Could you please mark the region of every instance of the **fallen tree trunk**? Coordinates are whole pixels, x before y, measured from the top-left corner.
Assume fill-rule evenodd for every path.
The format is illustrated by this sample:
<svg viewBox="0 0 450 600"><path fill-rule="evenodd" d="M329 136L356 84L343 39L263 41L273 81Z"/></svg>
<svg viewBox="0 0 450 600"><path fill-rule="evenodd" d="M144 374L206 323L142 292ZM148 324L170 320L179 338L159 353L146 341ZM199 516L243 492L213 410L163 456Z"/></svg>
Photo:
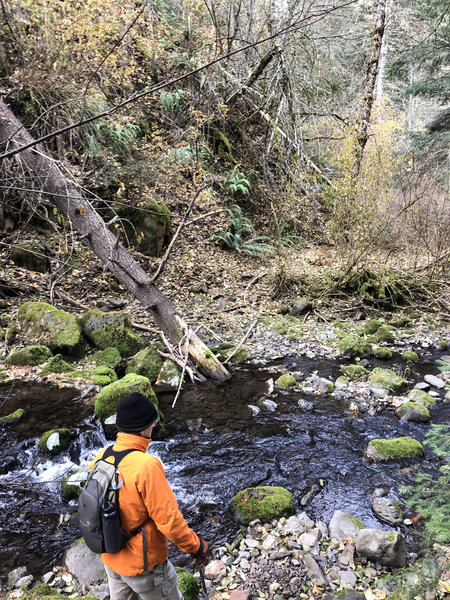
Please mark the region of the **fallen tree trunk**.
<svg viewBox="0 0 450 600"><path fill-rule="evenodd" d="M225 368L213 355L208 348L177 313L173 305L159 289L151 283L149 276L121 244L89 202L83 195L74 181L63 175L56 163L39 145L22 151L10 160L19 161L25 176L31 177L42 192L48 194L48 199L71 224L82 240L102 261L119 282L136 298L144 305L157 325L176 348L180 345L183 352L188 348L189 355L194 364L205 376L220 380L226 379L230 375ZM0 144L7 150L19 148L30 144L34 139L0 98Z"/></svg>

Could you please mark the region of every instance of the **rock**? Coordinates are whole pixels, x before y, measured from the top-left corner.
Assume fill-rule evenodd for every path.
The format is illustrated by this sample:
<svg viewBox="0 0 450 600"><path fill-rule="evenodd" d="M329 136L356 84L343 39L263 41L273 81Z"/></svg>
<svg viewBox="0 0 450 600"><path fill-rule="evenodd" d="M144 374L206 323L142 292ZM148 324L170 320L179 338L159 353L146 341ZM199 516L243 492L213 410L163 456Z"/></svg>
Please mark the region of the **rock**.
<svg viewBox="0 0 450 600"><path fill-rule="evenodd" d="M96 586L91 587L89 590L89 596L93 596L99 599L100 600L106 600L110 597L110 593L108 584L104 583Z"/></svg>
<svg viewBox="0 0 450 600"><path fill-rule="evenodd" d="M106 573L100 555L93 553L86 545L84 541L81 539L72 544L66 552L64 556L64 564L69 572L79 581L80 585L92 585L98 582L106 580Z"/></svg>
<svg viewBox="0 0 450 600"><path fill-rule="evenodd" d="M92 308L84 314L80 320L81 326L85 335L97 346L102 349L111 348L116 348L123 357L133 356L147 344L143 338L133 331L131 322L128 316L125 312L117 311L105 313L96 308Z"/></svg>
<svg viewBox="0 0 450 600"><path fill-rule="evenodd" d="M147 377L152 384L156 381L163 365L163 359L155 349L149 347L140 351L131 358L127 365L125 372L126 374L133 373Z"/></svg>
<svg viewBox="0 0 450 600"><path fill-rule="evenodd" d="M277 409L278 405L274 401L267 399L263 398L259 400L259 405L266 410L273 412Z"/></svg>
<svg viewBox="0 0 450 600"><path fill-rule="evenodd" d="M430 386L431 385L425 382L418 382L414 387L414 389L425 390L429 388Z"/></svg>
<svg viewBox="0 0 450 600"><path fill-rule="evenodd" d="M373 339L377 342L383 342L387 343L392 344L395 340L393 333L393 328L387 325L382 325L375 333Z"/></svg>
<svg viewBox="0 0 450 600"><path fill-rule="evenodd" d="M31 271L43 273L48 272L50 265L49 260L47 256L45 247L35 242L25 242L21 244L12 246L10 258L16 265Z"/></svg>
<svg viewBox="0 0 450 600"><path fill-rule="evenodd" d="M252 596L251 591L247 590L239 589L237 589L232 591L230 595L229 600L251 600Z"/></svg>
<svg viewBox="0 0 450 600"><path fill-rule="evenodd" d="M434 375L428 374L429 375L425 375L424 380L432 386L437 387L435 388L441 389L445 387L445 383L443 379Z"/></svg>
<svg viewBox="0 0 450 600"><path fill-rule="evenodd" d="M318 540L316 536L311 534L312 533L302 533L299 537L298 539L302 546L304 551L310 551L311 548L315 546Z"/></svg>
<svg viewBox="0 0 450 600"><path fill-rule="evenodd" d="M372 507L374 511L381 520L393 526L400 525L403 521L403 512L400 505L396 500L386 497L374 497L372 500Z"/></svg>
<svg viewBox="0 0 450 600"><path fill-rule="evenodd" d="M79 346L81 335L81 329L77 319L72 315L51 305L44 302L27 302L19 308L18 315L18 319L21 331L21 337L29 342L47 346L50 350L67 353L73 352Z"/></svg>
<svg viewBox="0 0 450 600"><path fill-rule="evenodd" d="M337 378L335 382L335 388L338 389L347 389L349 384L349 380L348 378L344 376L341 376Z"/></svg>
<svg viewBox="0 0 450 600"><path fill-rule="evenodd" d="M53 571L49 571L41 577L41 579L42 583L47 584L54 578L55 574Z"/></svg>
<svg viewBox="0 0 450 600"><path fill-rule="evenodd" d="M295 387L297 384L295 377L289 374L282 374L275 382L275 384L281 389L286 389L290 387Z"/></svg>
<svg viewBox="0 0 450 600"><path fill-rule="evenodd" d="M368 335L372 335L378 331L378 329L384 324L380 321L375 319L371 319L373 320L370 320L365 324L363 329L365 334Z"/></svg>
<svg viewBox="0 0 450 600"><path fill-rule="evenodd" d="M340 540L347 538L355 538L357 534L360 530L365 528L365 525L358 519L349 514L339 510L336 510L329 524L329 532L330 538Z"/></svg>
<svg viewBox="0 0 450 600"><path fill-rule="evenodd" d="M38 443L39 448L45 452L50 453L54 455L59 453L65 450L68 446L70 441L71 435L70 430L66 428L62 428L58 429L54 429L44 433L41 437Z"/></svg>
<svg viewBox="0 0 450 600"><path fill-rule="evenodd" d="M28 588L32 586L33 580L34 580L33 575L26 575L18 580L15 585L14 587L17 589L24 587Z"/></svg>
<svg viewBox="0 0 450 600"><path fill-rule="evenodd" d="M314 407L314 406L313 402L302 399L301 398L298 402L298 407L302 410L308 411L312 411Z"/></svg>
<svg viewBox="0 0 450 600"><path fill-rule="evenodd" d="M253 416L257 416L260 412L260 408L254 405L247 405L250 410L251 411Z"/></svg>
<svg viewBox="0 0 450 600"><path fill-rule="evenodd" d="M13 470L18 467L19 463L16 456L8 456L10 455L3 457L0 458L0 475L6 474L7 473ZM2 422L0 418L0 423Z"/></svg>
<svg viewBox="0 0 450 600"><path fill-rule="evenodd" d="M121 225L124 227L127 238L137 251L148 256L161 256L164 246L169 242L171 235L171 213L163 199L153 194L154 200L141 203L138 208L128 204L117 207L118 216L121 217Z"/></svg>
<svg viewBox="0 0 450 600"><path fill-rule="evenodd" d="M358 532L356 540L356 548L357 552L372 561L377 562L383 566L404 567L406 562L406 548L402 537L399 533L391 531L384 531L376 529L364 529Z"/></svg>
<svg viewBox="0 0 450 600"><path fill-rule="evenodd" d="M34 366L42 364L49 360L52 356L51 350L45 346L39 345L31 345L10 354L5 360L5 364L20 366Z"/></svg>
<svg viewBox="0 0 450 600"><path fill-rule="evenodd" d="M220 560L214 560L207 564L205 567L204 573L205 577L214 581L219 581L225 576L227 572L227 568L225 564Z"/></svg>
<svg viewBox="0 0 450 600"><path fill-rule="evenodd" d="M178 579L178 587L184 599L185 600L197 600L200 589L199 583L197 579L188 571L180 567L175 567L177 573Z"/></svg>
<svg viewBox="0 0 450 600"><path fill-rule="evenodd" d="M290 312L290 315L294 316L298 316L310 311L312 308L312 304L310 300L306 298L303 298L297 301L296 301Z"/></svg>
<svg viewBox="0 0 450 600"><path fill-rule="evenodd" d="M411 401L419 403L425 406L431 405L435 404L436 400L428 393L421 389L417 389L415 388L409 392L408 397Z"/></svg>
<svg viewBox="0 0 450 600"><path fill-rule="evenodd" d="M13 412L0 418L0 423L1 425L12 424L16 423L26 415L26 411L20 408Z"/></svg>
<svg viewBox="0 0 450 600"><path fill-rule="evenodd" d="M296 533L302 533L311 529L314 527L314 522L309 518L305 512L298 515L289 517L284 523L282 529L283 534Z"/></svg>
<svg viewBox="0 0 450 600"><path fill-rule="evenodd" d="M419 357L417 353L413 351L405 351L402 355L402 356L406 361L411 362L417 362L419 359Z"/></svg>
<svg viewBox="0 0 450 600"><path fill-rule="evenodd" d="M97 352L90 356L90 360L97 365L102 366L106 366L114 369L118 367L122 361L122 358L119 351L115 348L108 348Z"/></svg>
<svg viewBox="0 0 450 600"><path fill-rule="evenodd" d="M281 487L260 486L253 488L248 488L237 493L230 502L230 510L233 518L236 522L246 525L258 518L263 522L269 522L277 518L291 516L294 512L293 496L289 491Z"/></svg>
<svg viewBox="0 0 450 600"><path fill-rule="evenodd" d="M400 406L395 412L396 416L405 421L418 422L428 422L430 419L430 414L428 409L420 403L411 401Z"/></svg>
<svg viewBox="0 0 450 600"><path fill-rule="evenodd" d="M384 347L378 347L380 346L373 348L373 352L375 356L381 360L388 360L392 359L393 355L392 351L388 348Z"/></svg>
<svg viewBox="0 0 450 600"><path fill-rule="evenodd" d="M408 386L408 382L404 379L395 374L392 370L379 368L375 368L372 372L369 377L369 382L373 384L378 385L389 391L396 393L401 393Z"/></svg>
<svg viewBox="0 0 450 600"><path fill-rule="evenodd" d="M366 598L364 594L361 594L353 591L345 595L344 600L366 600Z"/></svg>
<svg viewBox="0 0 450 600"><path fill-rule="evenodd" d="M308 553L303 556L303 559L306 572L310 580L314 580L319 586L327 586L329 583L322 570L316 561L309 553Z"/></svg>
<svg viewBox="0 0 450 600"><path fill-rule="evenodd" d="M24 566L15 569L9 573L7 581L7 586L9 589L13 589L18 581L23 577L25 576L27 572L27 568Z"/></svg>
<svg viewBox="0 0 450 600"><path fill-rule="evenodd" d="M58 373L63 373L75 371L74 367L68 363L64 360L61 354L56 354L58 355L53 356L44 367L41 374Z"/></svg>
<svg viewBox="0 0 450 600"><path fill-rule="evenodd" d="M362 376L369 372L368 370L363 367L365 366L354 364L350 364L352 365L347 365L343 367L343 370L346 376L351 379L354 379Z"/></svg>
<svg viewBox="0 0 450 600"><path fill-rule="evenodd" d="M372 353L372 348L371 344L361 337L357 335L349 334L344 334L341 338L338 344L338 347L341 353L346 356L353 357L357 356L361 358Z"/></svg>
<svg viewBox="0 0 450 600"><path fill-rule="evenodd" d="M341 582L344 582L346 585L346 587L354 588L356 584L357 580L357 578L355 574L350 570L341 570L339 571L338 572L338 576Z"/></svg>
<svg viewBox="0 0 450 600"><path fill-rule="evenodd" d="M156 385L164 385L176 389L179 387L181 379L181 373L174 363L168 359L163 362L156 381Z"/></svg>
<svg viewBox="0 0 450 600"><path fill-rule="evenodd" d="M377 462L392 460L396 460L404 458L421 457L425 454L421 443L408 436L389 439L375 439L370 442L367 449L367 452L370 458Z"/></svg>

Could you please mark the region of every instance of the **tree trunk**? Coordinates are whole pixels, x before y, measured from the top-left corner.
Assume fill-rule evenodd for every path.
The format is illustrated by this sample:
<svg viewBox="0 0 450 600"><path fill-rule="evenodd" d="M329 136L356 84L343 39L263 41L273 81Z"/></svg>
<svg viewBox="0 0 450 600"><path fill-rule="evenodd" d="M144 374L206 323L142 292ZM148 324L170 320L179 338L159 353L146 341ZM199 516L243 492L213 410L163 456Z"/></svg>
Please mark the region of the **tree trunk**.
<svg viewBox="0 0 450 600"><path fill-rule="evenodd" d="M387 0L378 0L378 7L376 24L372 38L372 46L366 73L362 108L360 117L357 124L356 131L356 144L353 174L355 179L358 177L360 170L365 146L368 139L369 127L372 108L374 100L375 85L379 67L380 56L382 44L385 32L386 12L386 4Z"/></svg>
<svg viewBox="0 0 450 600"><path fill-rule="evenodd" d="M130 291L144 306L149 312L158 326L176 347L183 341L183 353L186 349L186 331L188 334L189 356L201 372L208 377L221 380L229 376L228 371L211 353L207 347L179 316L171 303L156 286L152 285L147 274L120 243L78 188L75 182L64 176L53 159L51 159L39 145L22 152L10 160L20 161L21 166L28 176L38 183L39 189L48 194L48 199L72 225L75 231L80 234L80 238L103 262L120 283ZM0 144L10 147L21 147L33 141L31 136L0 98Z"/></svg>
<svg viewBox="0 0 450 600"><path fill-rule="evenodd" d="M380 51L379 65L376 83L376 102L381 105L384 93L384 78L387 61L389 24L393 11L393 4L394 0L386 0L385 21L385 31L382 40Z"/></svg>

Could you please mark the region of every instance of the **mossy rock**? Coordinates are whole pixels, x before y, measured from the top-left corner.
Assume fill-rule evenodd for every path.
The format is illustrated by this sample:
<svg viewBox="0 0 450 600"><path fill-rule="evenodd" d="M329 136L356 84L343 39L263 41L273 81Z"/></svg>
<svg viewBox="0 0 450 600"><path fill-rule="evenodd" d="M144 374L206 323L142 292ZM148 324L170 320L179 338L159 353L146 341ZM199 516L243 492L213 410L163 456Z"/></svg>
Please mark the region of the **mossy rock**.
<svg viewBox="0 0 450 600"><path fill-rule="evenodd" d="M428 422L430 419L430 414L428 408L422 404L414 401L409 401L404 404L398 408L395 413L398 417L403 420L415 422Z"/></svg>
<svg viewBox="0 0 450 600"><path fill-rule="evenodd" d="M240 348L229 360L228 357L234 353L235 347L231 344L226 342L221 344L217 347L213 347L211 348L214 353L219 355L219 356L223 361L230 362L234 364L242 364L247 360L249 356L249 352L243 348Z"/></svg>
<svg viewBox="0 0 450 600"><path fill-rule="evenodd" d="M429 394L423 390L418 389L414 389L409 392L407 397L413 402L417 402L425 406L433 405L436 403L436 399Z"/></svg>
<svg viewBox="0 0 450 600"><path fill-rule="evenodd" d="M159 198L153 201L140 203L139 207L121 205L117 207L117 213L123 219L122 222L128 239L133 246L140 252L148 256L161 256L164 246L170 241L171 233L171 214L169 209L163 199Z"/></svg>
<svg viewBox="0 0 450 600"><path fill-rule="evenodd" d="M395 340L395 338L392 332L394 328L384 325L382 325L376 332L374 335L374 340L379 343L379 342L383 342L392 344Z"/></svg>
<svg viewBox="0 0 450 600"><path fill-rule="evenodd" d="M120 400L125 396L133 392L138 392L146 396L155 407L161 420L162 415L159 410L158 401L148 378L133 373L129 373L123 378L105 387L99 394L95 402L95 414L101 420L104 425L108 419L108 424L114 424L117 406Z"/></svg>
<svg viewBox="0 0 450 600"><path fill-rule="evenodd" d="M183 596L184 600L196 600L200 591L200 587L197 580L191 573L184 569L180 567L175 567L177 573L178 579L178 587L180 591Z"/></svg>
<svg viewBox="0 0 450 600"><path fill-rule="evenodd" d="M343 367L343 370L347 377L348 377L352 379L359 377L369 372L369 371L362 366L363 365L352 364L351 365L347 365Z"/></svg>
<svg viewBox="0 0 450 600"><path fill-rule="evenodd" d="M12 247L10 258L16 265L31 271L43 273L48 272L50 266L48 258L46 255L46 251L43 246L35 242L26 242Z"/></svg>
<svg viewBox="0 0 450 600"><path fill-rule="evenodd" d="M419 357L417 353L413 351L405 351L402 355L402 356L406 361L411 362L417 362L419 361Z"/></svg>
<svg viewBox="0 0 450 600"><path fill-rule="evenodd" d="M388 348L384 347L375 347L373 350L374 357L375 356L381 360L388 360L392 359L393 355L392 351Z"/></svg>
<svg viewBox="0 0 450 600"><path fill-rule="evenodd" d="M377 385L385 389L394 393L400 393L406 389L408 382L404 379L397 375L390 369L375 368L370 375L369 378L370 383Z"/></svg>
<svg viewBox="0 0 450 600"><path fill-rule="evenodd" d="M43 597L64 598L56 589L52 587L48 584L41 583L36 585L30 590L24 590L24 594L20 596L21 600L38 600Z"/></svg>
<svg viewBox="0 0 450 600"><path fill-rule="evenodd" d="M405 327L411 323L411 319L409 317L405 317L398 320L392 321L389 324L393 327L397 329L404 327Z"/></svg>
<svg viewBox="0 0 450 600"><path fill-rule="evenodd" d="M179 386L181 379L181 373L175 364L171 361L167 359L163 363L160 370L156 383L159 385L166 385L171 387L175 389Z"/></svg>
<svg viewBox="0 0 450 600"><path fill-rule="evenodd" d="M54 429L44 433L40 439L38 445L40 449L48 453L57 454L65 450L68 446L70 441L71 435L70 430L66 428L62 428L58 429Z"/></svg>
<svg viewBox="0 0 450 600"><path fill-rule="evenodd" d="M118 367L122 360L122 356L117 348L110 347L95 353L90 357L90 360L99 366L106 366L114 369Z"/></svg>
<svg viewBox="0 0 450 600"><path fill-rule="evenodd" d="M282 375L275 381L275 384L281 389L286 389L291 387L295 387L297 384L295 377L287 373Z"/></svg>
<svg viewBox="0 0 450 600"><path fill-rule="evenodd" d="M71 372L75 370L73 366L66 362L63 358L61 354L58 354L53 357L50 360L45 366L42 371L43 374L56 373L62 373Z"/></svg>
<svg viewBox="0 0 450 600"><path fill-rule="evenodd" d="M264 523L270 522L274 519L278 519L282 517L288 517L294 514L294 507L293 496L289 491L282 487L261 486L253 488L248 488L237 493L230 502L230 509L233 519L238 523L245 525L256 519L260 519Z"/></svg>
<svg viewBox="0 0 450 600"><path fill-rule="evenodd" d="M79 495L81 488L79 484L73 484L69 482L70 478L77 472L73 471L62 480L61 485L61 490L63 499L67 502L77 499Z"/></svg>
<svg viewBox="0 0 450 600"><path fill-rule="evenodd" d="M361 358L372 353L372 347L370 343L363 338L359 336L355 335L344 334L339 341L338 345L339 349L343 355L351 357L357 356Z"/></svg>
<svg viewBox="0 0 450 600"><path fill-rule="evenodd" d="M15 423L24 417L26 413L24 409L17 409L17 410L10 414L2 417L0 417L0 424L13 424Z"/></svg>
<svg viewBox="0 0 450 600"><path fill-rule="evenodd" d="M389 439L375 439L370 442L367 449L368 454L370 458L377 462L407 458L415 458L424 456L424 452L422 444L416 440L408 436Z"/></svg>
<svg viewBox="0 0 450 600"><path fill-rule="evenodd" d="M134 373L148 378L153 384L157 379L163 364L163 360L159 353L154 349L150 347L151 348L146 348L140 351L131 358L126 367L126 374L130 373Z"/></svg>
<svg viewBox="0 0 450 600"><path fill-rule="evenodd" d="M7 346L11 346L14 342L15 341L19 331L17 326L15 322L12 322L7 329L5 336L5 341Z"/></svg>
<svg viewBox="0 0 450 600"><path fill-rule="evenodd" d="M375 319L370 319L364 326L364 333L367 335L372 335L376 333L380 327L384 324L380 321Z"/></svg>
<svg viewBox="0 0 450 600"><path fill-rule="evenodd" d="M17 366L34 366L42 364L48 361L52 356L52 352L48 347L41 345L31 345L10 354L5 360L5 364Z"/></svg>
<svg viewBox="0 0 450 600"><path fill-rule="evenodd" d="M54 351L59 351L69 353L73 352L78 347L81 337L81 329L76 317L45 302L27 302L19 308L18 315L22 338L38 344L44 345Z"/></svg>
<svg viewBox="0 0 450 600"><path fill-rule="evenodd" d="M89 372L89 376L96 385L104 387L111 384L117 381L118 377L114 369L107 366L101 366L94 369Z"/></svg>
<svg viewBox="0 0 450 600"><path fill-rule="evenodd" d="M96 308L92 308L84 314L80 320L81 326L85 335L97 346L104 350L108 348L116 348L123 357L127 357L132 356L147 345L143 338L133 331L131 322L127 314L121 311L113 311L106 313Z"/></svg>

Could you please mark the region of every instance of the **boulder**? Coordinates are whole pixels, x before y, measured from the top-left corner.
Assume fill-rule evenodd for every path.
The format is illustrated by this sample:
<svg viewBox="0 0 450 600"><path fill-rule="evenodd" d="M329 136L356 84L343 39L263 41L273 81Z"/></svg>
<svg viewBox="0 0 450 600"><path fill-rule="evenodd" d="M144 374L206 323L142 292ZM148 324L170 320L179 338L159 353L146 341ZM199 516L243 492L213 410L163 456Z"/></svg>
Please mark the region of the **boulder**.
<svg viewBox="0 0 450 600"><path fill-rule="evenodd" d="M19 308L18 316L21 332L21 337L30 342L46 346L54 351L59 351L69 353L74 351L79 346L81 335L81 329L76 317L45 302L27 302Z"/></svg>
<svg viewBox="0 0 450 600"><path fill-rule="evenodd" d="M63 373L70 372L75 370L73 366L66 362L63 358L61 354L58 354L53 357L50 360L44 367L42 371L43 374L56 373Z"/></svg>
<svg viewBox="0 0 450 600"><path fill-rule="evenodd" d="M418 422L428 422L430 419L430 414L428 408L419 402L409 401L397 408L395 412L396 416L405 421Z"/></svg>
<svg viewBox="0 0 450 600"><path fill-rule="evenodd" d="M414 389L409 392L407 397L413 402L416 402L426 406L435 404L436 400L428 393L421 389Z"/></svg>
<svg viewBox="0 0 450 600"><path fill-rule="evenodd" d="M127 365L125 373L134 373L148 378L152 384L155 382L163 364L163 360L159 353L154 349L150 347L151 348L146 348L140 351L131 358Z"/></svg>
<svg viewBox="0 0 450 600"><path fill-rule="evenodd" d="M55 429L45 432L41 437L38 443L39 448L45 452L53 454L57 454L63 451L68 447L70 440L71 434L69 429L63 428Z"/></svg>
<svg viewBox="0 0 450 600"><path fill-rule="evenodd" d="M370 458L377 462L392 460L396 460L404 458L416 458L424 456L424 451L421 443L414 439L408 436L389 439L375 439L370 442L367 449L367 452Z"/></svg>
<svg viewBox="0 0 450 600"><path fill-rule="evenodd" d="M372 347L370 343L366 340L358 335L352 334L341 334L341 338L338 344L339 349L341 353L345 356L354 357L356 356L361 358L372 353Z"/></svg>
<svg viewBox="0 0 450 600"><path fill-rule="evenodd" d="M290 312L290 315L295 316L299 316L305 313L310 311L312 308L312 304L310 300L306 298L299 299L301 300L296 301Z"/></svg>
<svg viewBox="0 0 450 600"><path fill-rule="evenodd" d="M171 232L171 214L165 202L161 199L157 199L156 201L140 202L138 207L121 205L116 208L118 214L122 219L122 225L124 226L127 238L134 247L140 252L148 256L161 256L163 248L170 240Z"/></svg>
<svg viewBox="0 0 450 600"><path fill-rule="evenodd" d="M253 488L248 488L237 493L230 502L230 511L233 518L239 524L247 525L256 519L266 523L272 520L293 515L294 511L294 505L292 493L282 487L261 486Z"/></svg>
<svg viewBox="0 0 450 600"><path fill-rule="evenodd" d="M379 347L374 347L373 352L375 356L381 360L389 360L393 357L393 353L392 352L389 348L383 347L377 346Z"/></svg>
<svg viewBox="0 0 450 600"><path fill-rule="evenodd" d="M44 247L36 242L26 242L21 244L13 246L11 252L11 260L18 266L34 272L46 273L49 269L49 261Z"/></svg>
<svg viewBox="0 0 450 600"><path fill-rule="evenodd" d="M343 367L343 370L346 376L352 379L363 376L364 375L369 372L364 366L355 364L351 364Z"/></svg>
<svg viewBox="0 0 450 600"><path fill-rule="evenodd" d="M281 389L287 389L287 388L296 386L297 384L295 377L289 374L282 374L275 382L275 384Z"/></svg>
<svg viewBox="0 0 450 600"><path fill-rule="evenodd" d="M159 373L156 383L158 385L165 385L170 387L176 390L180 384L181 378L181 374L179 370L173 362L167 359L163 363Z"/></svg>
<svg viewBox="0 0 450 600"><path fill-rule="evenodd" d="M126 312L116 311L105 313L97 308L92 308L81 317L80 321L83 332L95 345L102 349L111 348L116 348L123 357L127 357L132 356L145 347L146 343L143 338L133 331L131 322Z"/></svg>
<svg viewBox="0 0 450 600"><path fill-rule="evenodd" d="M364 523L357 518L340 510L336 510L333 515L329 525L329 532L330 538L341 540L348 538L355 538L358 532L365 527Z"/></svg>
<svg viewBox="0 0 450 600"><path fill-rule="evenodd" d="M100 555L93 553L86 545L83 539L79 539L71 545L64 555L64 563L68 571L78 580L81 585L93 585L94 583L102 581L106 579L106 573Z"/></svg>
<svg viewBox="0 0 450 600"><path fill-rule="evenodd" d="M408 383L406 380L397 375L390 369L375 368L372 372L369 377L369 382L374 385L380 386L386 390L395 393L401 393L407 387Z"/></svg>
<svg viewBox="0 0 450 600"><path fill-rule="evenodd" d="M180 567L175 567L177 573L178 579L178 587L183 596L184 600L197 600L198 595L200 590L199 584L196 578L188 571Z"/></svg>
<svg viewBox="0 0 450 600"><path fill-rule="evenodd" d="M393 531L386 531L375 529L364 529L358 532L356 539L356 549L358 553L372 561L377 562L383 566L400 567L404 567L406 562L406 548L401 534Z"/></svg>
<svg viewBox="0 0 450 600"><path fill-rule="evenodd" d="M51 350L45 346L39 345L31 345L10 354L5 360L5 364L19 366L34 366L42 364L49 360L52 356Z"/></svg>
<svg viewBox="0 0 450 600"><path fill-rule="evenodd" d="M376 513L380 520L385 522L393 526L397 526L401 524L403 520L403 512L399 503L394 499L383 496L376 496L372 498L372 507L374 512Z"/></svg>
<svg viewBox="0 0 450 600"><path fill-rule="evenodd" d="M90 356L90 360L94 363L99 366L106 366L114 369L119 366L122 361L121 353L116 348L110 347L98 352L97 352Z"/></svg>

